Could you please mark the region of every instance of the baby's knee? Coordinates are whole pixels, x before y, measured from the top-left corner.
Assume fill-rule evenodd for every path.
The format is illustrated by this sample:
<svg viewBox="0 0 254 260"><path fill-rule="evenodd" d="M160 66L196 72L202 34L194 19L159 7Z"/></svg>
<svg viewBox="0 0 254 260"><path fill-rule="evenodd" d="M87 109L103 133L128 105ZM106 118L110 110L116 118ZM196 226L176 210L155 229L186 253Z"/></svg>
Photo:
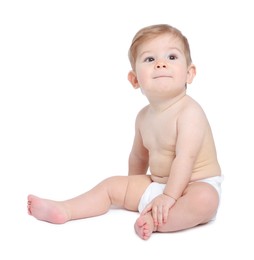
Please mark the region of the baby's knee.
<svg viewBox="0 0 254 260"><path fill-rule="evenodd" d="M204 186L197 195L196 200L196 208L198 213L201 217L202 218L204 223L207 222L213 218L217 211L219 203L219 197L217 192L211 185L207 184L204 185Z"/></svg>
<svg viewBox="0 0 254 260"><path fill-rule="evenodd" d="M103 188L107 193L112 204L118 207L123 207L126 195L126 192L128 184L128 180L127 176L113 176L104 180L102 183L104 187Z"/></svg>

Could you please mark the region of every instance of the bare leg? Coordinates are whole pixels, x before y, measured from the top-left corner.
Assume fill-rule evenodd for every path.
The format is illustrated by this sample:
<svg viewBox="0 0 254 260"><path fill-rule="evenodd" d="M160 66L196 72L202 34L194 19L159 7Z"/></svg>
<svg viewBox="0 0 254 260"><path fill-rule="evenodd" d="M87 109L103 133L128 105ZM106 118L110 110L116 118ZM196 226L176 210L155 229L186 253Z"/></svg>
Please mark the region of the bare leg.
<svg viewBox="0 0 254 260"><path fill-rule="evenodd" d="M200 182L191 184L187 187L183 195L170 210L167 222L164 224L155 227L152 216L150 212L142 217L142 215L137 219L134 227L136 232L142 239L147 240L151 236L153 232L172 232L190 228L195 226L209 222L213 217L216 213L218 206L218 195L216 190L209 184Z"/></svg>
<svg viewBox="0 0 254 260"><path fill-rule="evenodd" d="M66 201L56 201L44 199L31 195L28 196L28 213L38 219L41 220L56 224L61 224L71 220L91 217L101 215L107 212L112 205L130 210L137 211L138 203L140 198L144 191L151 181L149 177L144 175L139 175L137 176L119 176L111 177L103 181L89 191L81 195Z"/></svg>
<svg viewBox="0 0 254 260"><path fill-rule="evenodd" d="M106 179L89 191L81 195L71 199L64 201L56 201L44 199L31 195L28 196L28 213L36 218L40 220L47 221L56 224L61 224L74 219L86 218L103 214L107 212L110 207L112 203L111 196L115 196L118 195L118 199L113 202L118 206L123 206L124 199L126 190L128 183L128 178L119 176ZM112 188L115 195L111 194Z"/></svg>
<svg viewBox="0 0 254 260"><path fill-rule="evenodd" d="M169 213L168 219L166 223L160 226L158 226L157 231L160 232L172 232L187 229L196 226L200 224L204 224L210 221L214 216L216 214L219 202L218 192L209 184L200 182L196 182L189 185L186 189L181 198L179 198L175 205L172 208Z"/></svg>

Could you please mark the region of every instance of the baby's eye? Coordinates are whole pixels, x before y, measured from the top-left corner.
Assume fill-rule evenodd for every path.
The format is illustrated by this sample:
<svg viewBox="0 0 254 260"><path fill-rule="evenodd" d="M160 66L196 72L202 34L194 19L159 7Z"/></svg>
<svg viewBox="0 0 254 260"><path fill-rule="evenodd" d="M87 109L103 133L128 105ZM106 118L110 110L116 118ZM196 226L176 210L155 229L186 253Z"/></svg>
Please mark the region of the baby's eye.
<svg viewBox="0 0 254 260"><path fill-rule="evenodd" d="M177 59L176 55L169 55L168 58L170 60L176 60Z"/></svg>
<svg viewBox="0 0 254 260"><path fill-rule="evenodd" d="M148 57L144 59L144 62L153 62L154 60L154 58L152 57Z"/></svg>

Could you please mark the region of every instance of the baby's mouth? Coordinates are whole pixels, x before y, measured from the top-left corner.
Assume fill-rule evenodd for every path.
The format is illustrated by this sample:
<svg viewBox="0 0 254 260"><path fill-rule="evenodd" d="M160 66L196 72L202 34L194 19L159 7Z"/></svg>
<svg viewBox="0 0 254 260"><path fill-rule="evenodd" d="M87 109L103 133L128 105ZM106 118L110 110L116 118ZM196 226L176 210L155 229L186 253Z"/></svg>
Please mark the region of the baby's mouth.
<svg viewBox="0 0 254 260"><path fill-rule="evenodd" d="M160 76L155 76L154 79L163 78L171 78L171 76L167 75L158 75Z"/></svg>

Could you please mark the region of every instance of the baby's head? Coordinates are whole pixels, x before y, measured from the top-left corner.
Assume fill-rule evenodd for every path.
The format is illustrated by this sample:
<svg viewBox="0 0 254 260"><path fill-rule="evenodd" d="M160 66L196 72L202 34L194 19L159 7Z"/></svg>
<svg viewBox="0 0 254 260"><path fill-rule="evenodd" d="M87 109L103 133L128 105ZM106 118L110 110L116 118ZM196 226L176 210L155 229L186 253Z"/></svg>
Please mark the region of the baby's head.
<svg viewBox="0 0 254 260"><path fill-rule="evenodd" d="M134 37L128 53L129 59L133 70L135 71L135 64L137 56L137 51L139 46L145 42L163 34L167 34L167 33L174 36L180 40L182 42L186 59L188 67L191 63L192 63L189 44L187 38L177 29L169 25L165 24L156 24L158 25L154 25L146 27L145 27L138 31Z"/></svg>

